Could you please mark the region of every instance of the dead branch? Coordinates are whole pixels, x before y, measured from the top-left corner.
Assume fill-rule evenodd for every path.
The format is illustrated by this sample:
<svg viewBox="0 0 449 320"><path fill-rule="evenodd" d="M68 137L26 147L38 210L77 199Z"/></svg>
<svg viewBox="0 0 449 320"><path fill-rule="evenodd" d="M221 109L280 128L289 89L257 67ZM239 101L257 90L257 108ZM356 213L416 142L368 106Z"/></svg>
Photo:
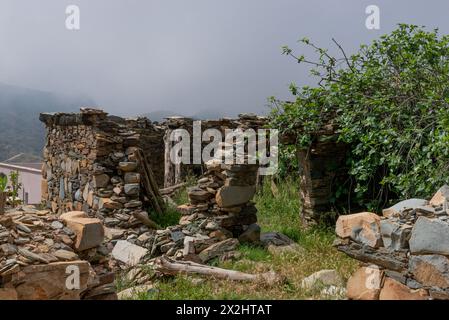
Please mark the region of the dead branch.
<svg viewBox="0 0 449 320"><path fill-rule="evenodd" d="M188 261L176 261L165 256L155 259L155 270L166 275L189 274L194 274L207 276L222 279L237 281L248 281L255 282L260 281L270 285L282 282L282 280L280 276L273 272L268 272L260 274L250 274L237 271L219 268Z"/></svg>

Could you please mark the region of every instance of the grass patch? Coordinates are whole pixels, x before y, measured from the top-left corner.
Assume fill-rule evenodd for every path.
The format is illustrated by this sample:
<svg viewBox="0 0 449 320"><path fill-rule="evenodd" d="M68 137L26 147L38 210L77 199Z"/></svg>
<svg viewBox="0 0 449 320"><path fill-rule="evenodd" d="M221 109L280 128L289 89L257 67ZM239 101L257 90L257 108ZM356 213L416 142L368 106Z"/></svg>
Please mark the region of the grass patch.
<svg viewBox="0 0 449 320"><path fill-rule="evenodd" d="M286 235L295 241L299 240L301 232L300 210L299 191L299 182L292 178L288 178L280 183L278 183L278 196L276 197L272 195L269 176L267 177L255 197L254 201L258 210L258 220L263 232L272 231L277 231Z"/></svg>
<svg viewBox="0 0 449 320"><path fill-rule="evenodd" d="M290 178L277 184L279 192L276 197L271 193L270 182L267 178L263 186L258 192L254 200L258 209L258 220L263 232L276 231L283 233L298 243L300 247L297 251L280 254L272 254L262 247L246 245L240 245L238 249L242 256L239 260L222 262L215 260L211 264L220 267L250 273L259 273L274 271L287 279L284 285L270 286L260 283L237 282L215 279L192 280L192 277L181 275L159 281L155 284L157 290L149 294L144 294L135 299L233 299L237 300L246 299L330 299L341 298L341 296L323 295L320 290L313 290L309 291L301 289L301 282L304 278L317 271L324 269L335 269L346 281L359 265L356 261L337 251L332 245L335 236L332 228L327 228L322 226L306 229L301 225L299 195L299 183L294 179ZM187 198L186 189L179 191L174 200L178 203L185 203Z"/></svg>
<svg viewBox="0 0 449 320"><path fill-rule="evenodd" d="M166 206L168 207L164 210L163 214L158 214L154 212L150 213L150 218L158 225L162 228L164 228L178 224L180 219L181 215L176 209L175 207L171 206Z"/></svg>

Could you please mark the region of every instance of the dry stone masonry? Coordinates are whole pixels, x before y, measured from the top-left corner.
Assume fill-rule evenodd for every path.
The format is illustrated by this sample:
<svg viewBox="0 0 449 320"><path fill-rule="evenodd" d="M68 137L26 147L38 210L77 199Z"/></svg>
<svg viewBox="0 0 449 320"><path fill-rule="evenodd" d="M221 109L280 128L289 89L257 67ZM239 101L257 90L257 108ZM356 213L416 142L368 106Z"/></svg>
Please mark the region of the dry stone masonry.
<svg viewBox="0 0 449 320"><path fill-rule="evenodd" d="M165 153L165 175L164 186L169 187L183 182L185 178L188 174L200 174L204 172L203 165L193 164L182 164L184 163L175 164L170 161L170 153L175 142L171 141L170 137L173 131L179 129L184 129L193 137L193 119L184 117L169 117L163 124L166 128L164 137ZM268 119L251 113L246 113L242 114L239 114L237 119L225 118L217 120L201 120L201 129L202 131L213 128L219 130L223 137L225 136L225 131L239 129L244 130L252 129L256 131L265 127L268 123ZM203 142L203 144L207 144L207 142Z"/></svg>
<svg viewBox="0 0 449 320"><path fill-rule="evenodd" d="M438 190L431 200L417 199L411 199L403 201L390 208L383 210L383 217L369 212L340 216L336 226L336 233L339 238L336 245L339 250L360 261L365 265L349 279L347 286L347 296L351 299L376 300L389 300L394 299L406 300L449 299L449 186L445 185Z"/></svg>
<svg viewBox="0 0 449 320"><path fill-rule="evenodd" d="M141 234L153 226L145 209L154 204L155 196L143 187L152 184L155 193L163 182L163 162L164 152L162 142L163 130L145 118L127 119L111 116L100 110L82 108L80 113L66 114L68 113L41 114L40 119L47 126L47 141L44 151L44 158L42 188L43 199L46 205L51 211L59 214L75 210L84 212L103 221L107 228L120 229L123 236L127 236L127 232ZM149 170L155 173L152 181L148 182L147 175ZM149 161L149 168L144 171L144 161ZM139 153L143 159L138 159ZM111 237L116 237L116 233Z"/></svg>
<svg viewBox="0 0 449 320"><path fill-rule="evenodd" d="M82 212L73 212L64 214L58 217L47 210L39 210L31 206L23 206L16 209L8 209L5 214L0 216L0 300L41 300L56 299L61 300L72 299L117 299L114 283L114 275L111 271L107 248L103 244L103 227L99 219L89 218ZM72 272L76 278L72 284L69 277Z"/></svg>
<svg viewBox="0 0 449 320"><path fill-rule="evenodd" d="M251 200L256 192L256 181L258 166L249 164L231 165L225 164L220 160L214 159L206 163L206 171L198 181L198 185L189 188L188 193L190 203L177 207L182 216L178 225L169 227L164 230L151 230L127 241L117 241L111 256L121 262L123 267L137 264L162 255L177 259L202 263L206 263L215 258L227 259L232 257L239 242L259 243L260 239L260 228L257 224L257 210Z"/></svg>

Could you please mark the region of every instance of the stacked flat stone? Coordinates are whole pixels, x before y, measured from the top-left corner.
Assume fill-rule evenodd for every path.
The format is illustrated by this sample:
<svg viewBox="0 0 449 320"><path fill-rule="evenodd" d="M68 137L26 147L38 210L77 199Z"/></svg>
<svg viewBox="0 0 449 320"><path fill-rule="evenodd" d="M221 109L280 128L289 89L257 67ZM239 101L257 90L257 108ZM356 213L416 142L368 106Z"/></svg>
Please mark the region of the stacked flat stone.
<svg viewBox="0 0 449 320"><path fill-rule="evenodd" d="M118 241L112 253L113 257L121 262L124 267L137 264L142 261L146 261L161 255L166 255L179 260L188 260L205 263L214 258L231 258L239 242L259 243L260 239L260 228L257 224L257 210L251 200L255 194L258 166L254 164L225 164L220 160L214 159L206 163L207 170L200 178L197 185L188 189L190 203L178 206L178 210L182 215L178 225L169 227L164 230L149 231L126 241Z"/></svg>
<svg viewBox="0 0 449 320"><path fill-rule="evenodd" d="M141 169L134 153L139 148L147 154L152 168L162 186L163 180L163 161L164 153L162 141L163 129L152 124L147 118L127 119L111 116L101 110L91 109L81 109L80 113L66 114L68 113L41 114L40 118L47 126L47 141L44 151L44 158L42 188L43 199L52 212L61 213L75 210L87 212L90 216L100 218L107 228L121 229L123 238L136 234L146 233L151 223L145 210L150 204L141 187Z"/></svg>
<svg viewBox="0 0 449 320"><path fill-rule="evenodd" d="M58 217L51 214L46 210L39 210L31 206L23 206L16 209L10 209L4 215L0 216L0 299L102 299L116 299L114 283L114 276L109 267L108 249L102 245L103 239L103 227L99 219L88 218L84 212L75 212L76 216L64 216ZM73 290L67 287L68 270L73 272L76 267L80 272L80 287Z"/></svg>
<svg viewBox="0 0 449 320"><path fill-rule="evenodd" d="M171 133L175 130L180 129L185 129L192 137L193 133L193 123L194 119L190 118L176 116L178 117L169 117L162 125L166 128L164 137L165 153L166 151L165 162L165 175L164 186L167 187L181 183L189 173L201 172L202 168L202 165L195 164L173 163L170 160L170 152L175 143L170 140ZM223 118L215 120L201 120L201 127L202 131L209 129L214 129L219 130L223 137L225 137L226 130L232 130L237 129L246 130L251 129L257 131L259 129L265 128L268 123L268 118L251 113L243 113L238 115L238 118ZM208 141L204 141L203 146L207 145Z"/></svg>
<svg viewBox="0 0 449 320"><path fill-rule="evenodd" d="M411 199L403 201L390 208L383 210L383 217L367 212L350 215L340 216L337 222L336 231L338 238L336 244L337 249L362 262L364 266L360 269L348 280L347 293L349 299L385 300L390 299L412 300L441 299L449 300L449 186L445 185L439 189L430 201L422 199Z"/></svg>

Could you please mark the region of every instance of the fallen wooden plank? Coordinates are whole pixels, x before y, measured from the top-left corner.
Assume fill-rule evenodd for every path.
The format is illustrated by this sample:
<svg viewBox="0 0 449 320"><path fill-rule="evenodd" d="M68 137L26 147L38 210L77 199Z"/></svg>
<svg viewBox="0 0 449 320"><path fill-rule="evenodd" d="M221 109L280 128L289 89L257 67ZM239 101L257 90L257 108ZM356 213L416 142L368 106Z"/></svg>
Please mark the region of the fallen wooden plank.
<svg viewBox="0 0 449 320"><path fill-rule="evenodd" d="M186 185L185 181L184 183L177 184L166 188L159 189L159 193L162 195L168 195L185 186Z"/></svg>
<svg viewBox="0 0 449 320"><path fill-rule="evenodd" d="M165 256L162 256L155 259L155 270L163 274L169 275L186 274L192 274L203 275L220 279L224 279L236 281L248 281L255 282L260 281L271 285L282 282L282 278L277 274L273 272L268 272L260 274L249 274L238 271L219 268L188 261L176 261Z"/></svg>

